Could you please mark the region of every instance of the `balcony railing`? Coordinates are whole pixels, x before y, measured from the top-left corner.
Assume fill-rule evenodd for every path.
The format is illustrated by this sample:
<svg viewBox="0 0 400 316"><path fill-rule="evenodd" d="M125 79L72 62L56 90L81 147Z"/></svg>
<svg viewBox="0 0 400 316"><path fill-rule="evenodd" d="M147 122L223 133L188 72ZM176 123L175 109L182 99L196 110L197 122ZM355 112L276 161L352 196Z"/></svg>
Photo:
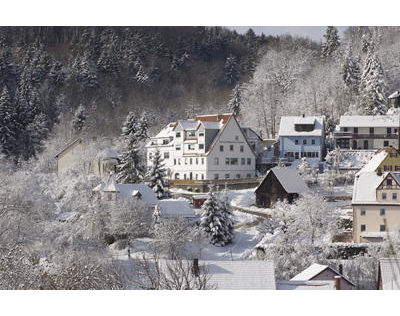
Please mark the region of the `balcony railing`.
<svg viewBox="0 0 400 316"><path fill-rule="evenodd" d="M399 137L398 134L365 134L346 132L337 132L333 134L335 138L343 138L362 139L396 139Z"/></svg>

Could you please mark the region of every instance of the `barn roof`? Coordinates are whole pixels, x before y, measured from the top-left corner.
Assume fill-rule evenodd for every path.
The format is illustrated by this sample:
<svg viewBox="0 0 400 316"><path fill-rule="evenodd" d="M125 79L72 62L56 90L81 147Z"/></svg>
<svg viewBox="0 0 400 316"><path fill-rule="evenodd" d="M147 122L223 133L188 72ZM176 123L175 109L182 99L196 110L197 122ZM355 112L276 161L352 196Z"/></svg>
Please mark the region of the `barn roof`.
<svg viewBox="0 0 400 316"><path fill-rule="evenodd" d="M271 172L275 175L278 180L287 193L295 193L299 194L307 192L309 190L306 184L299 174L295 169L288 168L274 167L268 171L266 175L263 180L257 188L256 191L269 176Z"/></svg>

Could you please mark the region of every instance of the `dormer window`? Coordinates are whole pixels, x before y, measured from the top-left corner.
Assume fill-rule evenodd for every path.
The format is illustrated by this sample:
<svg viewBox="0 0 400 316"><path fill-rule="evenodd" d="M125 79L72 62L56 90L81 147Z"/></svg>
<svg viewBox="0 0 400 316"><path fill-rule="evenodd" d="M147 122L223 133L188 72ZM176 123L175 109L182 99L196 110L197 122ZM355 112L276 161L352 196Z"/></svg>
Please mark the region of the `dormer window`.
<svg viewBox="0 0 400 316"><path fill-rule="evenodd" d="M180 138L181 136L181 132L176 132L176 138Z"/></svg>
<svg viewBox="0 0 400 316"><path fill-rule="evenodd" d="M314 130L314 124L295 124L295 131L298 132L310 132Z"/></svg>
<svg viewBox="0 0 400 316"><path fill-rule="evenodd" d="M195 137L195 131L189 131L188 133L188 137Z"/></svg>
<svg viewBox="0 0 400 316"><path fill-rule="evenodd" d="M199 131L199 137L204 137L204 131Z"/></svg>

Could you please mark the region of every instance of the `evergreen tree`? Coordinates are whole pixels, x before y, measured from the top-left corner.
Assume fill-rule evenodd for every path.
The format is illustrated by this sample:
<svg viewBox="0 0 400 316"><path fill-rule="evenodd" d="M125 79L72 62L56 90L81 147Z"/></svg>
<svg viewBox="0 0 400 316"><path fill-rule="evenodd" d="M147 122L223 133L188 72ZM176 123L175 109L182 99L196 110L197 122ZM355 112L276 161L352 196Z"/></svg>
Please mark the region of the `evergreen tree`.
<svg viewBox="0 0 400 316"><path fill-rule="evenodd" d="M214 193L211 186L207 199L204 203L202 207L202 214L200 224L200 226L208 236L211 244L218 246L224 246L230 242L231 242L231 236L227 233L226 224L227 224L225 215L220 202Z"/></svg>
<svg viewBox="0 0 400 316"><path fill-rule="evenodd" d="M158 199L161 199L169 196L168 191L167 184L165 179L166 173L160 151L157 149L154 154L152 161L152 165L147 175L149 179L149 187L153 189Z"/></svg>
<svg viewBox="0 0 400 316"><path fill-rule="evenodd" d="M360 68L358 62L358 60L355 60L352 55L352 50L350 46L349 46L348 50L347 50L345 58L342 65L342 78L346 86L352 91L358 94L360 79Z"/></svg>
<svg viewBox="0 0 400 316"><path fill-rule="evenodd" d="M229 55L229 56L226 60L224 67L224 76L225 82L233 86L234 85L238 82L240 78L240 74L239 67L237 60L233 55Z"/></svg>
<svg viewBox="0 0 400 316"><path fill-rule="evenodd" d="M224 190L221 200L221 210L225 218L224 223L225 223L224 230L225 228L226 240L226 244L228 244L232 242L234 237L234 229L233 210L226 190Z"/></svg>
<svg viewBox="0 0 400 316"><path fill-rule="evenodd" d="M387 111L387 106L388 102L386 94L387 86L386 77L379 58L372 48L369 51L364 65L360 83L360 102L361 112L365 115L384 115Z"/></svg>
<svg viewBox="0 0 400 316"><path fill-rule="evenodd" d="M86 112L84 106L82 105L81 104L75 112L74 117L71 123L72 127L76 133L80 132L82 129L84 125L87 118Z"/></svg>
<svg viewBox="0 0 400 316"><path fill-rule="evenodd" d="M137 127L136 137L138 142L145 141L148 137L148 127L147 116L146 112L144 112L141 117L138 123L138 129Z"/></svg>
<svg viewBox="0 0 400 316"><path fill-rule="evenodd" d="M340 39L338 35L338 31L336 27L332 26L328 26L326 30L326 34L324 34L325 39L325 43L322 46L321 54L322 58L327 60L328 59L334 58L337 51L340 45Z"/></svg>
<svg viewBox="0 0 400 316"><path fill-rule="evenodd" d="M8 88L4 86L2 93L0 97L0 146L4 154L8 157L14 154L16 144L15 125L16 115L15 110L11 101Z"/></svg>
<svg viewBox="0 0 400 316"><path fill-rule="evenodd" d="M238 119L239 119L241 114L242 100L242 86L239 84L237 84L233 90L231 99L228 104L229 112L233 113L234 116Z"/></svg>

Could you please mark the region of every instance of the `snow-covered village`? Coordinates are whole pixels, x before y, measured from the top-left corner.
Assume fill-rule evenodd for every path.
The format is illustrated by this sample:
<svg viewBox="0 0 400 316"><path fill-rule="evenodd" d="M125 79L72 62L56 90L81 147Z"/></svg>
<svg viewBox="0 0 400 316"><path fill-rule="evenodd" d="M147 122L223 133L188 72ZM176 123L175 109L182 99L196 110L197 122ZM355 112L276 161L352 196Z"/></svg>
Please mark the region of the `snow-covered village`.
<svg viewBox="0 0 400 316"><path fill-rule="evenodd" d="M248 28L242 33L231 27L110 27L36 26L32 27L0 27L0 290L400 290L400 27L323 27L321 40L287 34L273 35Z"/></svg>

